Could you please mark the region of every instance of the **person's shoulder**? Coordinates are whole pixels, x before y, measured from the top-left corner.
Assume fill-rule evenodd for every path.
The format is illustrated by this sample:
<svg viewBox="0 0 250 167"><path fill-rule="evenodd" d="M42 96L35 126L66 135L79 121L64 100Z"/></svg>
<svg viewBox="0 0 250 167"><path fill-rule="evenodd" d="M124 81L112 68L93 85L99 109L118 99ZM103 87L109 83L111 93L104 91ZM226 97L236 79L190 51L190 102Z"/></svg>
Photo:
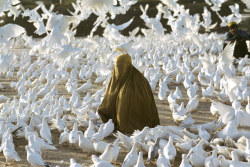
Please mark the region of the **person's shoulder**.
<svg viewBox="0 0 250 167"><path fill-rule="evenodd" d="M245 30L239 29L241 30L237 30L241 33L243 33L246 34L244 33L248 34Z"/></svg>

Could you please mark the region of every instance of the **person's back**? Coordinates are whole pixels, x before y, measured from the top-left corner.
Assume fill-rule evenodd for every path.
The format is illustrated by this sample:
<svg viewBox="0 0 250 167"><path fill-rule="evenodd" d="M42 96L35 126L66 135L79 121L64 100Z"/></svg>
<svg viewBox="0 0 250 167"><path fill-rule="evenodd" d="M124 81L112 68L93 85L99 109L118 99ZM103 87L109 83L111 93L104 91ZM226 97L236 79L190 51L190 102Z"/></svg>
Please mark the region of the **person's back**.
<svg viewBox="0 0 250 167"><path fill-rule="evenodd" d="M246 40L250 40L249 34L245 31L241 30L239 30L237 24L234 22L232 22L228 24L229 30L226 35L226 41L227 41L231 43L237 42L235 44L234 52L233 56L238 59L241 58L245 57L247 54L250 55L248 51L248 47L246 41Z"/></svg>
<svg viewBox="0 0 250 167"><path fill-rule="evenodd" d="M142 130L146 126L152 128L160 124L159 119L157 108L155 102L151 88L147 80L140 71L137 70L132 64L131 57L126 54L122 54L117 56L115 66L103 100L101 104L98 109L98 113L105 124L109 119L112 119L115 125L115 129L120 131L124 133L131 133L135 130Z"/></svg>

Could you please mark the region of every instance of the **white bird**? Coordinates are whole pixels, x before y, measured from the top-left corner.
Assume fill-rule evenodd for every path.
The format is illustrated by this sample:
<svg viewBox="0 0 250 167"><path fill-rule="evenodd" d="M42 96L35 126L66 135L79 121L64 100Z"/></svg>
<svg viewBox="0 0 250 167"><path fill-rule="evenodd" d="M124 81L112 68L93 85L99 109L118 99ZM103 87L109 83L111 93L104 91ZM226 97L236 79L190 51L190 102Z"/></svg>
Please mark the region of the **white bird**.
<svg viewBox="0 0 250 167"><path fill-rule="evenodd" d="M112 148L113 150L113 145L112 144L108 144L108 145L105 149L105 151L101 154L99 158L108 162L111 163L113 159L113 153Z"/></svg>
<svg viewBox="0 0 250 167"><path fill-rule="evenodd" d="M182 99L182 93L179 88L180 87L176 87L176 89L173 94L177 99Z"/></svg>
<svg viewBox="0 0 250 167"><path fill-rule="evenodd" d="M143 159L143 152L141 152L143 151L139 152L139 154L136 165L133 167L145 167Z"/></svg>
<svg viewBox="0 0 250 167"><path fill-rule="evenodd" d="M93 119L89 119L89 122L88 127L84 133L84 137L87 138L92 138L92 136L96 133L95 126L91 120Z"/></svg>
<svg viewBox="0 0 250 167"><path fill-rule="evenodd" d="M209 141L209 140L211 137L211 135L204 129L200 126L198 126L198 131L199 137L200 137L205 140L208 141Z"/></svg>
<svg viewBox="0 0 250 167"><path fill-rule="evenodd" d="M136 165L138 157L138 152L137 154L136 148L137 142L135 142L132 147L132 148L129 153L128 152L123 162L122 167L128 167Z"/></svg>
<svg viewBox="0 0 250 167"><path fill-rule="evenodd" d="M44 117L42 121L40 132L41 137L49 144L52 144L52 139L51 132L49 126L47 122L48 117Z"/></svg>
<svg viewBox="0 0 250 167"><path fill-rule="evenodd" d="M113 142L112 155L113 157L112 162L116 162L120 151L121 147L119 147L119 138L115 138L117 139Z"/></svg>
<svg viewBox="0 0 250 167"><path fill-rule="evenodd" d="M74 160L76 159L70 158L70 166L68 167L82 167L82 165L81 165Z"/></svg>
<svg viewBox="0 0 250 167"><path fill-rule="evenodd" d="M217 151L215 150L214 149L212 155L206 158L205 157L205 162L204 163L205 167L211 167L211 166L215 167L219 167L220 166L219 161L217 157Z"/></svg>
<svg viewBox="0 0 250 167"><path fill-rule="evenodd" d="M114 122L113 124L112 119L108 119L110 120L106 123L104 125L103 129L104 133L104 137L106 137L110 135L114 130Z"/></svg>
<svg viewBox="0 0 250 167"><path fill-rule="evenodd" d="M126 135L125 135L119 131L118 130L115 136L118 138L119 138L120 142L122 143L125 148L125 149L130 150L131 150L132 146L132 144L131 144L133 140L133 139L129 137Z"/></svg>
<svg viewBox="0 0 250 167"><path fill-rule="evenodd" d="M137 131L135 130L131 137L131 139L133 139L135 141L144 141L145 137L147 134L149 130L149 127L145 126L141 131Z"/></svg>
<svg viewBox="0 0 250 167"><path fill-rule="evenodd" d="M115 167L113 165L106 161L101 159L95 155L91 155L93 156L91 158L94 163L94 166L97 167Z"/></svg>
<svg viewBox="0 0 250 167"><path fill-rule="evenodd" d="M103 140L104 136L104 124L101 124L97 132L94 134L92 135L94 136L90 137L96 141L100 141Z"/></svg>
<svg viewBox="0 0 250 167"><path fill-rule="evenodd" d="M38 136L38 133L35 133L33 136L34 141L36 145L40 147L41 150L56 150L56 147L48 144L42 139Z"/></svg>
<svg viewBox="0 0 250 167"><path fill-rule="evenodd" d="M164 156L168 159L169 159L169 161L173 163L175 160L175 159L177 152L175 146L173 144L173 138L171 135L169 138L168 144L164 147L163 152Z"/></svg>
<svg viewBox="0 0 250 167"><path fill-rule="evenodd" d="M229 166L227 167L231 166L229 165L232 164L232 160L224 159L226 158L222 155L219 155L218 158L219 162L221 167L224 167Z"/></svg>
<svg viewBox="0 0 250 167"><path fill-rule="evenodd" d="M180 125L180 127L184 127L187 128L192 127L193 124L194 126L194 122L195 123L193 118L192 117L191 113L188 113L187 116L187 118L182 121Z"/></svg>
<svg viewBox="0 0 250 167"><path fill-rule="evenodd" d="M25 148L27 152L27 161L33 166L45 166L46 164L43 160L41 156L41 155L38 154L32 151L29 146L25 146Z"/></svg>
<svg viewBox="0 0 250 167"><path fill-rule="evenodd" d="M243 10L246 12L250 12L250 4L248 0L241 0L246 6L247 8Z"/></svg>
<svg viewBox="0 0 250 167"><path fill-rule="evenodd" d="M87 79L87 83L84 83L81 87L77 88L78 93L79 92L83 92L88 91L91 89L92 85L90 78L88 81Z"/></svg>
<svg viewBox="0 0 250 167"><path fill-rule="evenodd" d="M13 140L12 134L11 133L8 137L8 138L4 143L2 147L3 149L3 154L6 160L6 162L21 161L21 160L18 154L15 150Z"/></svg>
<svg viewBox="0 0 250 167"><path fill-rule="evenodd" d="M78 130L77 125L78 127L77 123L74 123L73 128L69 133L69 143L73 143L73 144L78 142L78 135L77 134Z"/></svg>
<svg viewBox="0 0 250 167"><path fill-rule="evenodd" d="M68 142L69 140L69 131L67 127L65 127L64 130L60 135L59 140L59 144L61 144L65 142Z"/></svg>
<svg viewBox="0 0 250 167"><path fill-rule="evenodd" d="M176 97L174 96L172 91L171 91L168 97L168 100L169 104L176 102Z"/></svg>
<svg viewBox="0 0 250 167"><path fill-rule="evenodd" d="M242 134L238 131L236 121L234 120L230 120L227 124L222 130L218 132L218 137L223 139L225 140L227 136L233 139L233 140L238 139L241 135Z"/></svg>
<svg viewBox="0 0 250 167"><path fill-rule="evenodd" d="M93 1L89 0L87 0L81 3L83 10L84 8L86 9L95 11L95 13L97 12L101 14L104 14L108 12L112 9L113 5L113 0L104 1L100 0Z"/></svg>
<svg viewBox="0 0 250 167"><path fill-rule="evenodd" d="M91 139L95 150L96 151L102 154L105 150L109 143L102 141L96 141L93 139Z"/></svg>
<svg viewBox="0 0 250 167"><path fill-rule="evenodd" d="M186 154L182 154L182 159L181 163L179 167L192 167L191 163L190 165L188 158L187 160L187 155Z"/></svg>
<svg viewBox="0 0 250 167"><path fill-rule="evenodd" d="M94 146L91 139L87 138L85 138L82 131L78 131L77 133L79 137L79 146L83 151L90 152L94 152L95 150Z"/></svg>
<svg viewBox="0 0 250 167"><path fill-rule="evenodd" d="M199 98L198 100L199 95L195 95L195 97L189 100L186 106L187 113L188 112L193 111L198 107L199 103Z"/></svg>
<svg viewBox="0 0 250 167"><path fill-rule="evenodd" d="M171 167L170 161L164 156L162 150L160 149L159 148L158 153L159 155L157 160L156 163L157 167Z"/></svg>
<svg viewBox="0 0 250 167"><path fill-rule="evenodd" d="M158 97L160 100L164 100L166 97L167 86L165 82L163 82L160 78L159 84L159 88Z"/></svg>

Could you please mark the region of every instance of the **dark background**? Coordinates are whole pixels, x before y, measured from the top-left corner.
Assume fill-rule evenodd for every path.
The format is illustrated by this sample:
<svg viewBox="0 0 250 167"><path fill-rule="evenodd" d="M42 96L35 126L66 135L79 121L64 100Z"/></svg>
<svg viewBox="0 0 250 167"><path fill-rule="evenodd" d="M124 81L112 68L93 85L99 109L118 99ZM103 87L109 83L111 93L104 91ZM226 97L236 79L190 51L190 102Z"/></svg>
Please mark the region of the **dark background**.
<svg viewBox="0 0 250 167"><path fill-rule="evenodd" d="M143 28L147 28L144 23L144 21L139 17L142 13L140 9L141 4L144 8L146 4L149 4L149 8L146 14L150 17L154 17L157 13L156 5L161 2L158 0L138 0L137 4L133 5L125 15L117 15L114 20L109 19L109 23L113 23L117 25L121 24L129 20L134 17L133 23L127 28L120 32L124 35L128 35L128 32L132 30L137 27ZM178 3L184 5L185 9L189 9L190 14L192 15L196 13L200 13L200 19L202 19L202 15L204 6L211 12L213 23L211 24L218 22L217 26L211 32L225 33L227 31L227 27L220 27L220 20L216 14L210 8L205 2L204 0L178 0ZM43 37L45 36L40 36L34 33L35 29L32 23L27 22L28 17L23 17L20 15L14 22L13 17L1 17L4 21L3 25L9 23L14 23L19 25L25 28L28 35L35 37ZM75 0L62 0L61 5L58 0L42 0L48 9L52 2L55 6L54 12L60 13L66 15L71 15L67 10L74 11L71 3ZM92 14L88 19L83 21L78 25L77 30L76 36L87 36L90 32L97 17L96 15ZM227 16L231 14L231 11L228 5L232 5L237 2L240 6L240 14L248 14L242 10L246 8L246 5L239 0L228 0L227 2L223 3L221 9L218 13L222 16ZM32 9L37 6L33 0L20 0L25 9ZM248 31L250 34L250 17L240 23L239 27L244 30ZM161 21L164 27L167 30L166 33L170 32L171 28L166 24L167 20L162 18ZM102 35L103 29L100 25L94 34L95 35ZM201 27L199 31L204 34L205 30Z"/></svg>

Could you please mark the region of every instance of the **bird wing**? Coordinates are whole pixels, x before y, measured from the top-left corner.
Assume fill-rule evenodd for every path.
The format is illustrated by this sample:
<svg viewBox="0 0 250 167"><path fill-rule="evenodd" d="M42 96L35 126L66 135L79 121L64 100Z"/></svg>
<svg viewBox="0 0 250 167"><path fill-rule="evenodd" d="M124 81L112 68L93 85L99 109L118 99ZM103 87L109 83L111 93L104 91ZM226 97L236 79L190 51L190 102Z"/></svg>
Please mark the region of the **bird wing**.
<svg viewBox="0 0 250 167"><path fill-rule="evenodd" d="M129 20L129 21L124 23L120 25L116 25L112 24L114 26L112 27L118 30L123 30L129 26L133 21L134 17L133 18Z"/></svg>
<svg viewBox="0 0 250 167"><path fill-rule="evenodd" d="M250 8L250 1L248 0L240 0L248 7L246 8Z"/></svg>

